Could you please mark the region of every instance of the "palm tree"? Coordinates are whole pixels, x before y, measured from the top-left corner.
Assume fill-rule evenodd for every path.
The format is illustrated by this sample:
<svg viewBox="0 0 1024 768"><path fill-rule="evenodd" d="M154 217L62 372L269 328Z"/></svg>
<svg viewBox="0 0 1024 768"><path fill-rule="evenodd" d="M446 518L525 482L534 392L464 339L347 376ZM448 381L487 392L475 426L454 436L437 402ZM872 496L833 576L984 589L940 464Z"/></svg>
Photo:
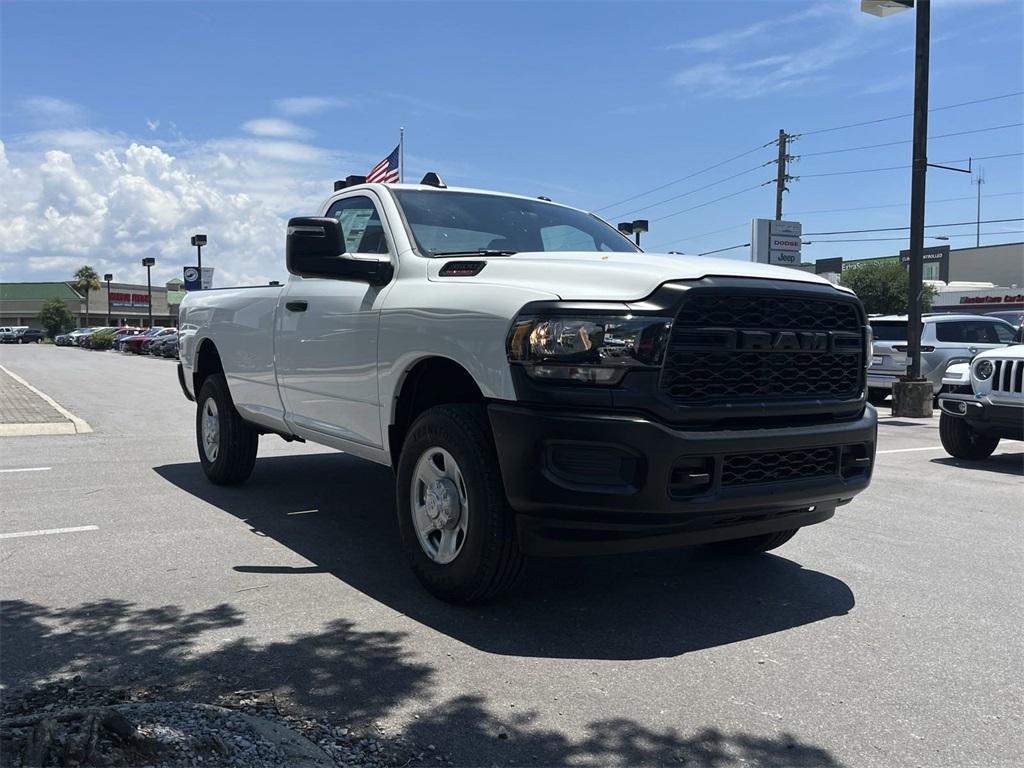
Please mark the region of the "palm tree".
<svg viewBox="0 0 1024 768"><path fill-rule="evenodd" d="M84 291L85 297L85 325L89 324L89 294L91 290L99 289L100 285L98 275L94 269L90 266L84 265L77 270L74 274L75 287L80 291Z"/></svg>

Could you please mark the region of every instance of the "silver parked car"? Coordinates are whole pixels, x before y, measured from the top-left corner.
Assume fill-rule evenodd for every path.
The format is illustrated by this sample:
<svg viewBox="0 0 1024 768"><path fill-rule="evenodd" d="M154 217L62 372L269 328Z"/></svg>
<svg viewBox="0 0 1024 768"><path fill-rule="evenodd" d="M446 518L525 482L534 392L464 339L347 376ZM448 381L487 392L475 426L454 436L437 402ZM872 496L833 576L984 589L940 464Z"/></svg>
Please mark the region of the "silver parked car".
<svg viewBox="0 0 1024 768"><path fill-rule="evenodd" d="M942 389L942 376L951 363L970 361L977 353L1012 343L1015 335L1015 327L1001 319L982 315L944 314L940 315L927 315L922 318L921 353L921 373L930 382L936 395ZM891 392L893 382L905 374L907 363L907 316L881 316L868 319L873 335L873 354L867 377L870 401L876 405L882 403Z"/></svg>

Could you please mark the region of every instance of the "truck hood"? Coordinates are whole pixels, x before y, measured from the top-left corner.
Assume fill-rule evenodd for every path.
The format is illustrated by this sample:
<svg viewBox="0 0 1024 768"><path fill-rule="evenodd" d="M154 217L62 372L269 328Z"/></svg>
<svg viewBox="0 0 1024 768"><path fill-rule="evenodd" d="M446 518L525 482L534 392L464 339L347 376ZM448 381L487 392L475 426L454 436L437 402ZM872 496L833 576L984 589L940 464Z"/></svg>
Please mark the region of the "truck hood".
<svg viewBox="0 0 1024 768"><path fill-rule="evenodd" d="M470 281L485 284L543 290L557 295L564 300L632 301L644 298L665 282L675 280L695 280L708 276L747 277L819 284L829 284L824 278L794 269L744 261L673 254L569 252L527 252L505 257L455 258L434 258L428 264L428 279L435 281ZM438 274L445 264L461 260L486 261L486 266L475 277L443 277Z"/></svg>

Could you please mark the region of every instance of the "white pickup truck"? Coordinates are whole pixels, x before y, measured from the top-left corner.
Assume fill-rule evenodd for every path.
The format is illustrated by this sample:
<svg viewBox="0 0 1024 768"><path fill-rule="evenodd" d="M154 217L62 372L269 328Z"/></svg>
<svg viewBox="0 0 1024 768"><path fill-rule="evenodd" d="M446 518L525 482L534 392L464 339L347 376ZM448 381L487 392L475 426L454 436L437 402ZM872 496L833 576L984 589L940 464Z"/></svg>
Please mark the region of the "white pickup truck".
<svg viewBox="0 0 1024 768"><path fill-rule="evenodd" d="M214 483L240 483L253 471L261 433L314 442L393 467L397 475L398 527L408 561L425 588L444 600L465 604L490 598L512 585L526 555L605 553L698 544L736 553L761 552L781 545L801 527L825 520L869 485L875 451L876 413L866 402L865 374L870 342L863 308L852 292L800 271L738 261L646 253L595 215L539 198L446 187L434 173L418 185L339 183L317 217L291 219L287 236L288 284L190 292L180 306L180 379L186 397L197 401L197 443L202 468Z"/></svg>

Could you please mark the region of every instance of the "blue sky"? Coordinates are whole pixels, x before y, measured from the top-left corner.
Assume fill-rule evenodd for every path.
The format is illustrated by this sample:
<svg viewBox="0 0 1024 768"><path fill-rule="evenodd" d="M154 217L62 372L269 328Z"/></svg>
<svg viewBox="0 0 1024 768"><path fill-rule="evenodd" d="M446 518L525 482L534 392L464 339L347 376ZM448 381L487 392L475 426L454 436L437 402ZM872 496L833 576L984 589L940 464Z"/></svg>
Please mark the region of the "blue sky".
<svg viewBox="0 0 1024 768"><path fill-rule="evenodd" d="M811 131L912 111L913 13L880 19L860 13L855 1L760 2L190 3L4 3L2 12L0 279L60 279L84 262L128 278L140 275L139 257L153 254L165 279L189 260L188 234L206 229L211 239L206 259L219 268L218 284L283 276L283 226L287 216L313 213L335 177L364 172L395 146L399 126L406 127L408 177L433 168L452 183L543 195L600 212L611 219L645 217L653 221L645 245L696 253L746 242L750 217L774 214L774 188L746 189L774 177L772 140L780 129L805 134L792 145L798 176L784 205L811 232L907 225L910 169L835 176L817 174L910 164L910 143L820 156L813 153L910 139L910 118L810 135ZM934 0L931 105L937 107L1024 90L1024 4L1018 0ZM932 140L933 162L1024 152L1024 99L1016 96L930 114L930 135L1011 126ZM1024 157L981 160L986 179L983 219L1024 217ZM934 170L928 174L929 224L973 220L975 188L968 175ZM805 247L804 258L880 255L906 246L900 241L819 243ZM757 149L734 162L619 205L610 205L738 154ZM988 225L982 242L1021 241L1024 222ZM966 235L973 227L948 227L929 234ZM952 237L952 246L974 243L971 237Z"/></svg>

